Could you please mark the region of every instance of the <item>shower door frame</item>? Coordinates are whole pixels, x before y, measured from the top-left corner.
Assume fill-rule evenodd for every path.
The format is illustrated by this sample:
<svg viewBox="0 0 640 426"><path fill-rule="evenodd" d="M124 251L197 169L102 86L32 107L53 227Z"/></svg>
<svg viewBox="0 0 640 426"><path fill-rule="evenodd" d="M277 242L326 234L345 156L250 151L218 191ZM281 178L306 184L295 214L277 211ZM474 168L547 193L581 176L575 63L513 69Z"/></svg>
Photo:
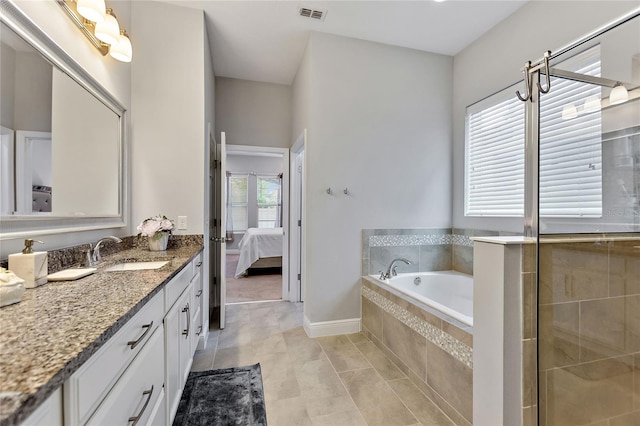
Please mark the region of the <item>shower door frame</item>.
<svg viewBox="0 0 640 426"><path fill-rule="evenodd" d="M534 297L536 313L535 321L538 322L538 311L539 303L538 299L540 280L540 270L539 259L540 237L539 231L540 219L539 213L540 141L540 93L541 74L545 75L549 62L581 47L610 31L640 16L640 7L609 23L600 27L583 37L550 54L546 60L542 57L524 69L525 79L529 79L530 92L525 102L525 143L524 232L525 237L535 238L535 249L532 254L534 259L536 282ZM549 68L548 72L550 76L604 86L613 87L617 82L605 78L586 76L558 69ZM536 326L536 342L535 371L530 372L530 377L522 377L526 381L530 381L535 387L537 413L536 417L538 425L540 420L540 390L538 385L539 363L539 327ZM639 87L631 87L629 91L640 90Z"/></svg>

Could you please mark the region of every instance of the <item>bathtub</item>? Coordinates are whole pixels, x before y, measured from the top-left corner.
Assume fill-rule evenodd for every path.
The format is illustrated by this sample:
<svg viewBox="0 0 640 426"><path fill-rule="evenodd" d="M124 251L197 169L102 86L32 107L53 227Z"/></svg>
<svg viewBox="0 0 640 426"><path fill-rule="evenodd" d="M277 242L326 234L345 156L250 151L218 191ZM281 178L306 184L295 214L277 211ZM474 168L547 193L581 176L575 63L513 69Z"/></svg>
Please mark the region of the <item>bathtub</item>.
<svg viewBox="0 0 640 426"><path fill-rule="evenodd" d="M370 275L370 277L390 287L467 325L473 326L473 277L456 271L434 271L432 272L408 273L401 273L390 279L381 280L378 275Z"/></svg>

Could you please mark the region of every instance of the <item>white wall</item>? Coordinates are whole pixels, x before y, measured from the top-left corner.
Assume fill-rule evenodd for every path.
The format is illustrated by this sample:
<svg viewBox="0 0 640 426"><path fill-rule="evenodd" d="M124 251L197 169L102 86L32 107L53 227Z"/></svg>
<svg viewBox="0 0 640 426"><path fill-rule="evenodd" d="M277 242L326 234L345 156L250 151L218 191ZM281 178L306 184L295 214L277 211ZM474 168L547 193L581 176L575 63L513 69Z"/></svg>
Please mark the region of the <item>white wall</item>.
<svg viewBox="0 0 640 426"><path fill-rule="evenodd" d="M131 77L130 72L131 64L123 63L115 60L109 56L102 56L81 33L58 4L53 1L42 1L18 0L14 2L27 16L114 96L129 110L131 103ZM41 249L46 250L71 246L96 240L105 235L114 235L121 236L130 234L127 228L115 228L84 232L71 232L64 234L47 235L43 234L37 238L45 242ZM131 28L130 21L130 0L115 0L111 2L122 26L128 30ZM3 240L0 246L0 258L5 258L8 254L20 251L23 247L23 238L14 240ZM134 56L136 51L135 43L136 37L135 31L130 31L131 37L134 44Z"/></svg>
<svg viewBox="0 0 640 426"><path fill-rule="evenodd" d="M305 112L294 119L294 136L302 126L308 127L307 164L307 244L305 316L312 322L360 318L361 230L367 228L449 227L451 223L451 94L452 57L314 32L304 61L294 84L294 109L299 108ZM334 189L334 196L326 193L327 187ZM350 195L341 193L346 186Z"/></svg>
<svg viewBox="0 0 640 426"><path fill-rule="evenodd" d="M38 53L16 52L15 87L14 114L14 129L36 131L51 132L52 97L52 66Z"/></svg>
<svg viewBox="0 0 640 426"><path fill-rule="evenodd" d="M490 218L464 217L464 173L465 111L466 107L504 88L522 80L521 68L526 61L539 59L546 50L559 49L623 14L639 6L639 1L530 1L467 48L454 57L453 100L453 223L454 227L523 232L523 218Z"/></svg>
<svg viewBox="0 0 640 426"><path fill-rule="evenodd" d="M282 173L283 169L282 161L282 156L277 157L275 156L238 155L229 153L227 156L226 170L230 172L236 173L253 172L259 174L263 174L272 175Z"/></svg>
<svg viewBox="0 0 640 426"><path fill-rule="evenodd" d="M52 98L53 111L52 118L52 155L49 160L53 165L52 206L54 215L117 215L119 210L119 146L116 142L119 137L119 117L63 72L55 69L53 73Z"/></svg>
<svg viewBox="0 0 640 426"><path fill-rule="evenodd" d="M311 57L313 46L313 39L310 37L300 64L292 84L292 126L291 141L295 142L305 129L310 127L312 118L310 113L311 103Z"/></svg>
<svg viewBox="0 0 640 426"><path fill-rule="evenodd" d="M13 109L15 94L15 65L16 51L4 43L0 43L0 56L2 59L0 62L0 90L2 94L0 97L0 125L10 129L15 130L14 121L14 107Z"/></svg>
<svg viewBox="0 0 640 426"><path fill-rule="evenodd" d="M216 127L218 136L222 131L226 132L227 144L289 148L291 144L290 134L291 128L291 86L220 77L216 77Z"/></svg>
<svg viewBox="0 0 640 426"><path fill-rule="evenodd" d="M202 11L157 2L137 1L132 3L132 17L136 40L135 58L132 67L132 115L131 119L132 141L131 149L132 165L132 227L136 226L140 221L152 215L163 214L175 220L180 216L188 216L188 229L174 232L184 234L203 233L205 208L204 185L205 131L207 124L205 120L205 89L204 20ZM167 29L180 37L167 37Z"/></svg>

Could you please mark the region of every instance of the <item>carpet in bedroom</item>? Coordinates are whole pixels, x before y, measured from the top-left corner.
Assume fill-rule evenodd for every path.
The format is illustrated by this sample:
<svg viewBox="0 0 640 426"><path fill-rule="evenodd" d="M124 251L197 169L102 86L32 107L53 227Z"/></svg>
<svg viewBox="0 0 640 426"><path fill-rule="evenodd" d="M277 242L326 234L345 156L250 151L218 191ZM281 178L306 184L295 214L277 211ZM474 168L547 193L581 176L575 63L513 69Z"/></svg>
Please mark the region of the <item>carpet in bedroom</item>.
<svg viewBox="0 0 640 426"><path fill-rule="evenodd" d="M278 300L282 298L282 274L253 275L236 279L234 276L239 258L239 254L226 254L226 303L232 303L269 300Z"/></svg>

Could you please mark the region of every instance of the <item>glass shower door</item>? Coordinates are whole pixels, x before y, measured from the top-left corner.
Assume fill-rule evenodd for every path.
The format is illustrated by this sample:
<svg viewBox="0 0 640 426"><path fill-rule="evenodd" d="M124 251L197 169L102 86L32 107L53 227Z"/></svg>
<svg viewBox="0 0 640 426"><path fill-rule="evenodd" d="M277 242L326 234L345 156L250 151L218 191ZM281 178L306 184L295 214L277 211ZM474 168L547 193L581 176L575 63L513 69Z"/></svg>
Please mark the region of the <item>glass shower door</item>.
<svg viewBox="0 0 640 426"><path fill-rule="evenodd" d="M538 361L538 421L540 425L640 425L640 206L640 17L635 17L585 42L568 49L550 61L550 91L539 95L537 120L539 148L538 189L538 313L537 317ZM546 90L546 74L540 76L542 88Z"/></svg>

